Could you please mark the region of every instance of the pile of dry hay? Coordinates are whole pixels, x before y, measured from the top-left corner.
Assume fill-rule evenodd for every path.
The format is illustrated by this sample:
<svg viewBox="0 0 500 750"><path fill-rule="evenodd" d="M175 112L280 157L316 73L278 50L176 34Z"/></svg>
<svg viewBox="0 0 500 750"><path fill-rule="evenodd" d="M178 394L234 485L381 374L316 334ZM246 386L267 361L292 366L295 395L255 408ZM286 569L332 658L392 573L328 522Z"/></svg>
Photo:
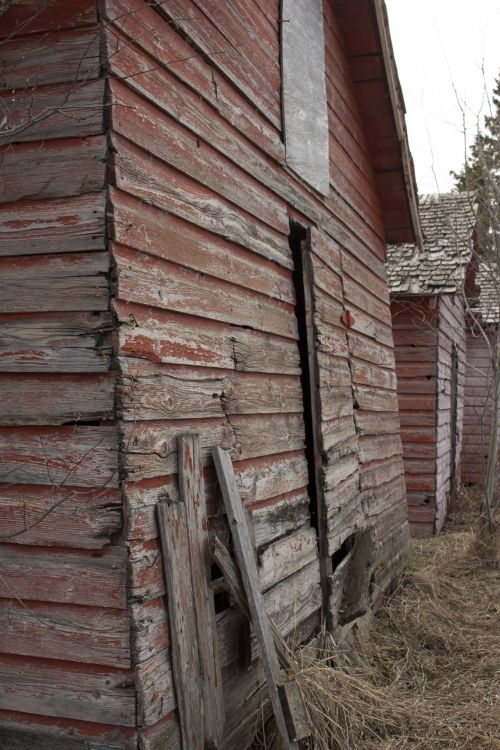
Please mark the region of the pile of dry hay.
<svg viewBox="0 0 500 750"><path fill-rule="evenodd" d="M439 537L412 543L412 563L398 589L375 620L369 640L358 641L350 657L339 659L334 645L323 652L304 647L297 652L294 673L308 710L313 736L302 745L309 750L394 750L398 748L426 750L500 750L500 577L497 534L495 549L479 528L471 528L469 515L471 498L461 497L464 508L455 508L452 527ZM277 749L280 743L268 726L260 740L261 747Z"/></svg>

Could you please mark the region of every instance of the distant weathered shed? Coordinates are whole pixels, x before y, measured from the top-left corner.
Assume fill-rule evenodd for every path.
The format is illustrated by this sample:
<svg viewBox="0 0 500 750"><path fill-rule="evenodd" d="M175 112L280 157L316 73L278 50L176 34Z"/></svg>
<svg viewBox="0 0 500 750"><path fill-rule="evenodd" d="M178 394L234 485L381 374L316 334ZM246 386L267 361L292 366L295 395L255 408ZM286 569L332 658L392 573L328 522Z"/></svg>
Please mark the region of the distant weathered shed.
<svg viewBox="0 0 500 750"><path fill-rule="evenodd" d="M465 484L478 484L484 482L489 452L493 413L494 363L499 361L498 336L500 289L500 279L498 270L494 263L480 262L476 279L477 295L470 300L467 318L465 388L464 423L461 463L461 481Z"/></svg>
<svg viewBox="0 0 500 750"><path fill-rule="evenodd" d="M462 438L466 346L465 335L465 290L473 282L474 272L473 252L474 246L473 231L475 222L472 196L466 192L421 196L419 207L423 236L423 247L407 244L389 247L387 268L391 297L391 308L395 346L399 407L410 524L414 535L427 535L438 532L442 527L446 516L447 502L453 482L457 479Z"/></svg>
<svg viewBox="0 0 500 750"><path fill-rule="evenodd" d="M387 242L416 242L420 231L399 87L383 0L168 0L21 0L10 4L0 20L1 96L0 293L2 332L0 355L1 566L0 591L0 747L4 750L176 750L179 746L178 704L170 658L181 640L173 637L166 606L180 593L171 586L174 572L187 598L193 593L186 566L163 568L156 512L159 501L179 502L178 438L185 433L200 435L210 526L229 538L211 459L212 446L228 449L251 522L265 603L282 635L302 640L325 623L339 636L369 614L402 571L407 555L408 531L389 298L384 265ZM250 631L215 566L212 573L226 720L222 728L225 750L245 748L262 722L262 671Z"/></svg>

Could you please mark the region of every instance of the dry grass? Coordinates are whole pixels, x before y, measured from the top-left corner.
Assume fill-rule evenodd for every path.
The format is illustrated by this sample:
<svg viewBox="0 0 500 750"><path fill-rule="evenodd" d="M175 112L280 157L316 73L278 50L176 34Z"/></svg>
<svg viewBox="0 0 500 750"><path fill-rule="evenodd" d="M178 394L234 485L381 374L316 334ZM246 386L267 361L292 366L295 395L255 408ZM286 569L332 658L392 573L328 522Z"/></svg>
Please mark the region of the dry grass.
<svg viewBox="0 0 500 750"><path fill-rule="evenodd" d="M308 750L473 750L500 750L500 582L498 534L493 541L477 523L477 496L465 493L455 504L449 529L440 537L412 542L412 563L400 586L376 619L369 640L358 640L350 657L339 658L334 645L319 654L306 646L296 653L295 676L307 706L314 735L302 746ZM272 731L261 742L264 748L280 748Z"/></svg>

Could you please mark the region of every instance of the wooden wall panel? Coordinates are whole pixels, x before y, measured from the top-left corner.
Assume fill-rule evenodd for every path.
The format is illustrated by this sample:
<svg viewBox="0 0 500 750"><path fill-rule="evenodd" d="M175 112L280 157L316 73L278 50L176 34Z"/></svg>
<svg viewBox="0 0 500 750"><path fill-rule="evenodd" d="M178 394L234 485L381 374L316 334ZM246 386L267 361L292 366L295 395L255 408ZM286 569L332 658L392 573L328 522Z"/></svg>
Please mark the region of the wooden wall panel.
<svg viewBox="0 0 500 750"><path fill-rule="evenodd" d="M413 535L432 533L434 523L436 480L437 408L437 334L438 316L434 298L398 297L392 301L391 308L395 348L399 409L409 516Z"/></svg>
<svg viewBox="0 0 500 750"><path fill-rule="evenodd" d="M102 24L96 26L95 2L70 0L63 12L45 13L5 46L10 64L0 104L14 91L9 126L17 136L12 149L0 146L11 187L0 192L0 246L6 335L0 342L1 382L12 391L12 373L28 392L47 393L52 407L34 416L31 401L9 416L16 424L0 429L0 450L5 451L6 469L0 507L10 530L23 518L22 533L3 545L16 559L45 560L47 576L36 603L51 618L67 616L70 630L78 630L80 613L105 629L114 617L119 625L92 662L92 633L79 633L83 663L71 662L77 678L66 692L68 664L54 661L59 635L48 642L32 712L76 723L74 739L93 737L90 721L103 725L101 750L156 749L165 741L179 745L155 510L158 499L177 495L177 437L185 431L200 433L211 525L227 535L210 459L213 444L230 450L243 499L251 515L268 606L284 635L301 640L318 628L321 599L315 535L310 522L307 466L292 256L288 240L291 218L311 229L312 296L318 378L325 519L331 556L349 536L369 532L373 537L370 561L374 602L404 565L406 534L393 346L384 264L384 226L368 142L334 5L323 2L331 185L325 197L304 184L285 164L282 137L280 76L279 0L183 1L153 4L141 0L101 2ZM243 748L262 716L259 665L246 669L240 645L248 636L239 613L218 611L218 631L224 669L227 748ZM6 673L21 665L7 707L26 712L31 690L25 674L35 661L31 639L23 635L17 653L5 655ZM110 596L86 590L84 574L65 591L65 575L112 558ZM131 648L125 643L123 587L127 573ZM29 565L18 566L15 579L28 594L33 580ZM8 18L11 30L26 20L26 1ZM28 523L48 510L53 522ZM10 608L13 597L4 591L0 603ZM36 118L23 124L27 103ZM118 490L124 490L124 530ZM107 728L116 724L115 745Z"/></svg>
<svg viewBox="0 0 500 750"><path fill-rule="evenodd" d="M105 131L105 82L102 76L101 33L95 0L44 2L22 0L11 5L1 20L2 62L0 109L2 116L0 206L1 333L0 338L0 514L1 518L0 653L3 691L0 746L8 748L29 747L35 750L78 750L98 746L105 750L136 750L136 712L126 588L127 554L121 541L122 501L118 486L118 432L114 420L115 387L111 356L110 265L106 233L106 178L108 147Z"/></svg>
<svg viewBox="0 0 500 750"><path fill-rule="evenodd" d="M462 482L468 484L478 484L484 481L489 452L489 441L491 432L492 416L491 384L492 376L492 354L495 344L495 330L485 330L486 338L476 326L473 330L468 330L466 337L466 356L464 398L463 437L461 459L461 470L460 477Z"/></svg>

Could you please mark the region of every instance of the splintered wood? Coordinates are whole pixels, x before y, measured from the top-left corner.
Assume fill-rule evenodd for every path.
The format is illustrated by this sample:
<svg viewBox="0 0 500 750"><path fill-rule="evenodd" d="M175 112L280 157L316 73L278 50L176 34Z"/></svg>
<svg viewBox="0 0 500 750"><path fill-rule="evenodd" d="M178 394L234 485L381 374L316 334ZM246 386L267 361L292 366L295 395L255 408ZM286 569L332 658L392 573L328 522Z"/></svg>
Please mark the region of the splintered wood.
<svg viewBox="0 0 500 750"><path fill-rule="evenodd" d="M288 728L278 688L282 681L277 652L274 642L272 631L263 600L253 548L246 515L239 493L230 456L225 450L215 447L212 453L232 534L237 559L252 621L262 654L263 666L278 730L281 736L285 750L298 750L298 744L290 739Z"/></svg>
<svg viewBox="0 0 500 750"><path fill-rule="evenodd" d="M158 516L162 545L164 568L168 592L167 600L172 639L172 659L181 730L183 750L203 750L206 746L220 748L224 722L224 710L221 673L215 631L215 612L209 576L209 551L206 507L203 485L201 453L199 435L188 435L179 439L178 457L179 463L180 502L162 502L158 504Z"/></svg>

